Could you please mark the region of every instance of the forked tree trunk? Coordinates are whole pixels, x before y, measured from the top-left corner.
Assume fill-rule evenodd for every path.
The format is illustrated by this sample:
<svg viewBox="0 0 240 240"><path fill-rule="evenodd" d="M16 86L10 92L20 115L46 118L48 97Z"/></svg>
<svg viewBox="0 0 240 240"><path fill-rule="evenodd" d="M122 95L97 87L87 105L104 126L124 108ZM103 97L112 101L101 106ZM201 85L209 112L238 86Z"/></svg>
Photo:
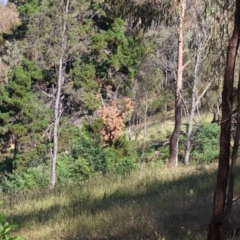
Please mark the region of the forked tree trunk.
<svg viewBox="0 0 240 240"><path fill-rule="evenodd" d="M170 139L169 152L169 156L167 165L170 166L176 166L178 163L178 146L179 136L181 131L182 109L181 111L182 105L182 78L184 66L183 65L183 22L185 14L186 3L185 0L180 0L179 2L181 9L181 15L179 21L178 36L179 34L178 45L178 66L177 77L175 93L175 123L173 132Z"/></svg>
<svg viewBox="0 0 240 240"><path fill-rule="evenodd" d="M224 79L224 83L222 95L222 119L221 124L220 147L220 153L219 160L217 181L214 194L213 212L208 235L208 240L218 240L223 238L222 224L225 206L226 196L226 192L228 177L230 154L230 143L231 137L230 133L231 127L231 117L233 97L232 98L234 76L234 72L235 64L239 42L240 24L240 0L236 0L235 20L233 34L229 42L228 49L226 65Z"/></svg>

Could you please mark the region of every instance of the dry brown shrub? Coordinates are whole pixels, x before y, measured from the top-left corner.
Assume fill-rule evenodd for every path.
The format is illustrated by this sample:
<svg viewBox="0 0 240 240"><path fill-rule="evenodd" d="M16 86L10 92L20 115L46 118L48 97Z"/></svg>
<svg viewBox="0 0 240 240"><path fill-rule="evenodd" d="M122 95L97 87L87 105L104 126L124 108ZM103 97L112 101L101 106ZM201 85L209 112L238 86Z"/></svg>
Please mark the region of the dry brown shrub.
<svg viewBox="0 0 240 240"><path fill-rule="evenodd" d="M17 10L15 5L11 3L10 3L6 5L0 5L0 34L5 33L11 33L20 23L19 14Z"/></svg>
<svg viewBox="0 0 240 240"><path fill-rule="evenodd" d="M116 138L121 134L123 126L124 126L124 122L129 114L132 112L133 108L133 101L129 98L124 98L124 102L122 104L118 103L114 100L110 102L109 106L104 106L100 109L98 111L98 115L103 119L104 123L104 127L101 132L102 138L105 146L111 145Z"/></svg>

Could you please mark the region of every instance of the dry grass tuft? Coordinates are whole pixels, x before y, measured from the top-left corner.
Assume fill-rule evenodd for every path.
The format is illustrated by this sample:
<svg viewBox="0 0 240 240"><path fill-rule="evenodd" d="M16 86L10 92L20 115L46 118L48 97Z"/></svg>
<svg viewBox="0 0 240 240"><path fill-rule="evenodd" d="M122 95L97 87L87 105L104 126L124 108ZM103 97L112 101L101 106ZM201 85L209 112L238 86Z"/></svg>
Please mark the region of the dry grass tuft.
<svg viewBox="0 0 240 240"><path fill-rule="evenodd" d="M9 33L15 29L20 23L19 15L15 5L11 3L10 3L6 5L0 5L0 34L5 33Z"/></svg>

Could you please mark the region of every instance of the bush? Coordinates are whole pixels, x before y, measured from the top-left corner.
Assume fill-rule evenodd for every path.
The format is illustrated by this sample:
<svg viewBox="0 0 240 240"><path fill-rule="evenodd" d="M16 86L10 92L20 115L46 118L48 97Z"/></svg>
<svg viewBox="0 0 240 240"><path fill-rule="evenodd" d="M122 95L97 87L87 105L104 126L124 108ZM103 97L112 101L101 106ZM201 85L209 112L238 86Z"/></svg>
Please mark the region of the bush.
<svg viewBox="0 0 240 240"><path fill-rule="evenodd" d="M49 181L49 176L50 172L49 171L50 166L49 166L42 164L37 167L31 168L24 170L19 173L15 172L16 173L10 173L6 175L1 178L1 187L2 191L7 191L12 192L20 190L29 190L38 187L44 187L48 185Z"/></svg>
<svg viewBox="0 0 240 240"><path fill-rule="evenodd" d="M124 174L122 173L127 173L133 170L137 167L136 160L137 154L133 146L127 141L126 136L122 136L115 140L113 147L102 147L100 139L83 132L80 138L72 143L72 152L71 150L72 158L71 177L82 176L82 178L87 178L92 176L96 172L101 172L104 174L108 172L114 172Z"/></svg>
<svg viewBox="0 0 240 240"><path fill-rule="evenodd" d="M220 128L217 124L207 123L202 123L195 131L194 135L193 135L191 143L192 143L192 149L190 154L190 158L200 163L213 161L214 160L219 157L219 144Z"/></svg>
<svg viewBox="0 0 240 240"><path fill-rule="evenodd" d="M169 148L165 146L163 146L159 148L159 159L162 164L165 165L168 159L169 155Z"/></svg>
<svg viewBox="0 0 240 240"><path fill-rule="evenodd" d="M116 173L121 174L125 174L129 173L134 170L137 169L138 166L135 160L130 158L131 157L126 157L122 159L121 160L116 166Z"/></svg>
<svg viewBox="0 0 240 240"><path fill-rule="evenodd" d="M65 183L77 180L84 180L90 178L99 172L104 174L111 172L122 174L128 173L137 167L136 160L136 152L131 144L130 145L125 136L123 136L117 139L114 146L105 148L102 146L100 136L87 132L81 132L79 136L73 139L70 144L71 146L70 153L64 153L58 154L56 169L57 179L57 183ZM50 169L50 161L46 161L37 165L37 161L34 160L29 162L28 168L25 168L20 171L15 170L13 173L2 174L0 182L0 188L2 191L15 192L21 190L28 190L39 187L47 187L49 183Z"/></svg>
<svg viewBox="0 0 240 240"><path fill-rule="evenodd" d="M18 236L16 237L9 237L10 232L11 232L18 226L15 224L11 224L6 221L4 214L0 213L0 240L26 240L23 238ZM0 205L2 205L2 202L0 202Z"/></svg>
<svg viewBox="0 0 240 240"><path fill-rule="evenodd" d="M57 178L58 182L62 183L66 183L70 181L79 180L83 180L89 178L93 175L94 171L93 166L89 164L89 162L84 159L80 157L74 158L70 155L65 154L61 154L58 158L57 163Z"/></svg>
<svg viewBox="0 0 240 240"><path fill-rule="evenodd" d="M86 161L87 165L84 167L88 166L90 170L90 172L99 172L105 173L114 169L114 159L110 158L105 150L101 145L100 139L96 138L94 138L94 135L89 135L84 132L83 132L80 137L72 142L71 149L71 154L75 162L78 161L78 163L84 164L83 163L81 159L83 159ZM112 154L111 157L113 157Z"/></svg>
<svg viewBox="0 0 240 240"><path fill-rule="evenodd" d="M113 146L111 148L115 150L115 154L116 154L118 158L122 158L129 157L133 159L136 159L137 157L137 153L135 145L134 147L134 142L127 140L126 134L125 134L123 135L122 135L115 140L114 139Z"/></svg>

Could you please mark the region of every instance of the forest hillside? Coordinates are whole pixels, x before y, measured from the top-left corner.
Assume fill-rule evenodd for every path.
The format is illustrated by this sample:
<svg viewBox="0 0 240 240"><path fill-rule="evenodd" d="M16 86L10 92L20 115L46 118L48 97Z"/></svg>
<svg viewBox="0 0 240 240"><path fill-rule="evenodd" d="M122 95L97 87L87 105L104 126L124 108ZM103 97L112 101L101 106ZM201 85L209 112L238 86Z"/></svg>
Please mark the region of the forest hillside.
<svg viewBox="0 0 240 240"><path fill-rule="evenodd" d="M240 2L184 0L172 1L158 0L154 1L146 0L61 0L55 1L38 0L12 1L0 1L0 192L3 203L2 234L6 237L14 227L7 228L6 221L21 224L18 233L27 239L102 239L177 239L180 230L183 239L204 239L209 228L208 239L222 239L221 227L228 236L240 230L240 224L236 224L231 211L236 205L237 193L234 188L238 154L240 101L238 85L239 77L239 58L237 54L239 39ZM217 206L213 210L212 221L211 216L212 206Z"/></svg>

